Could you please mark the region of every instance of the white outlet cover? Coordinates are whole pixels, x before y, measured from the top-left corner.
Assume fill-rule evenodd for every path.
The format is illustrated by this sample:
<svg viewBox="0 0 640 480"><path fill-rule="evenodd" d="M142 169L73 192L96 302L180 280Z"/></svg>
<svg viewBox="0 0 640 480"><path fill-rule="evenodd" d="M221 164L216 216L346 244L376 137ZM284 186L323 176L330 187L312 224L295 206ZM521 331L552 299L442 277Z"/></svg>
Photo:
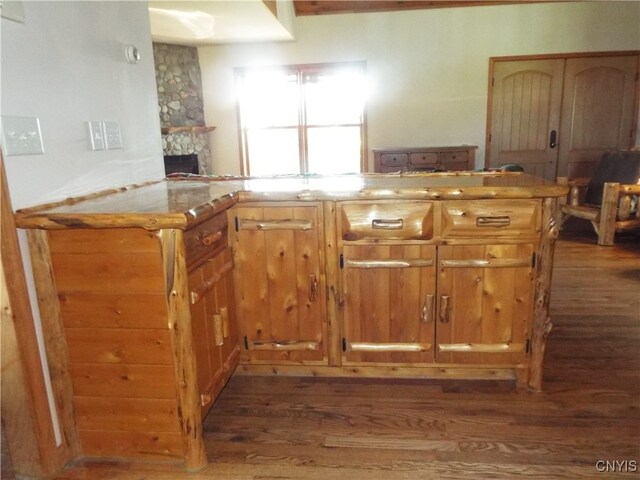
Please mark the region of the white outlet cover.
<svg viewBox="0 0 640 480"><path fill-rule="evenodd" d="M107 149L123 149L120 127L118 122L103 122L104 128L104 133L106 144Z"/></svg>
<svg viewBox="0 0 640 480"><path fill-rule="evenodd" d="M43 154L44 151L39 120L37 117L7 116L2 116L2 133L6 156L17 155L26 155Z"/></svg>

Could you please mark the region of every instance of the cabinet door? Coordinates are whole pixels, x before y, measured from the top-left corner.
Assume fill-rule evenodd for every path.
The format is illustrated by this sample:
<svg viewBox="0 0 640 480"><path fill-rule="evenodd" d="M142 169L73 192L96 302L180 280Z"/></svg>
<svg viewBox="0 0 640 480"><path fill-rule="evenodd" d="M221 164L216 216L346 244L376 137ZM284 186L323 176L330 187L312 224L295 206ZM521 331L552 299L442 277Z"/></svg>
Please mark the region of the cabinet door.
<svg viewBox="0 0 640 480"><path fill-rule="evenodd" d="M237 231L234 244L235 274L241 332L249 361L268 363L326 363L326 348L323 342L325 294L321 236L320 231L321 205L315 204L311 206L273 207L241 207L236 210Z"/></svg>
<svg viewBox="0 0 640 480"><path fill-rule="evenodd" d="M431 245L408 245L368 246L344 246L342 261L344 309L343 356L346 363L433 363L434 324L435 264L435 247Z"/></svg>
<svg viewBox="0 0 640 480"><path fill-rule="evenodd" d="M438 249L438 297L436 335L436 362L443 363L486 364L518 364L525 360L533 307L533 245L516 245L442 246Z"/></svg>
<svg viewBox="0 0 640 480"><path fill-rule="evenodd" d="M219 318L214 317L217 321L222 323L222 343L220 351L225 381L230 377L238 363L240 351L236 315L232 269L233 263L231 249L227 248L224 252L209 261L205 271L210 273L211 277L216 280L211 294L206 296L207 311L219 316Z"/></svg>
<svg viewBox="0 0 640 480"><path fill-rule="evenodd" d="M208 297L212 295L212 291L205 283L209 277L205 274L206 264L191 273L188 279L193 340L195 358L202 411L204 417L223 385L223 367L219 348L216 344L216 329L215 320L207 307Z"/></svg>

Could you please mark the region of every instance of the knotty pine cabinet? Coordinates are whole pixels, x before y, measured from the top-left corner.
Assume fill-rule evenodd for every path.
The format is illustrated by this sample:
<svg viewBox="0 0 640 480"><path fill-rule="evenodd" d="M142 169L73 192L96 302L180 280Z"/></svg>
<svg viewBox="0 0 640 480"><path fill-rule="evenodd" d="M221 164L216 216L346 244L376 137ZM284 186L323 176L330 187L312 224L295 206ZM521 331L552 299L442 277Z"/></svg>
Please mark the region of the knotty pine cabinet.
<svg viewBox="0 0 640 480"><path fill-rule="evenodd" d="M202 417L239 361L238 374L500 379L512 379L537 391L541 390L544 347L550 330L549 301L558 198L568 189L528 175L464 173L455 174L300 177L266 179L210 178L170 179L108 191L15 212L16 224L27 231L55 405L70 461L86 457L182 462L190 470L206 465Z"/></svg>
<svg viewBox="0 0 640 480"><path fill-rule="evenodd" d="M434 363L434 299L436 294L435 255L435 245L361 245L355 246L345 245L341 259L343 275L343 338L344 364L373 363L400 363L411 364Z"/></svg>
<svg viewBox="0 0 640 480"><path fill-rule="evenodd" d="M48 351L57 351L58 364L52 363L52 379L59 397L69 397L73 401L58 406L66 438L73 450L87 457L121 457L149 460L184 460L188 468L196 468L206 463L201 420L232 373L239 359L239 353L232 274L233 263L227 236L227 218L224 212L186 230L167 228L151 231L140 228L73 228L58 230L30 230L28 234L43 317L58 320L48 325Z"/></svg>
<svg viewBox="0 0 640 480"><path fill-rule="evenodd" d="M234 252L236 293L241 341L244 345L243 360L250 363L266 363L327 364L326 342L325 285L323 243L322 203L298 203L258 204L243 204L230 210L230 222L236 227L231 235Z"/></svg>
<svg viewBox="0 0 640 480"><path fill-rule="evenodd" d="M233 372L239 357L239 346L235 312L235 303L232 273L233 263L230 247L226 247L223 251L212 258L207 259L203 264L190 273L188 278L190 307L200 398L203 418L208 411Z"/></svg>
<svg viewBox="0 0 640 480"><path fill-rule="evenodd" d="M407 367L484 365L508 366L524 372L530 345L534 289L535 243L540 233L540 202L535 200L504 201L500 200L479 200L469 202L455 201L431 202L341 202L338 208L338 223L341 278L342 334L342 364L369 366L397 365Z"/></svg>

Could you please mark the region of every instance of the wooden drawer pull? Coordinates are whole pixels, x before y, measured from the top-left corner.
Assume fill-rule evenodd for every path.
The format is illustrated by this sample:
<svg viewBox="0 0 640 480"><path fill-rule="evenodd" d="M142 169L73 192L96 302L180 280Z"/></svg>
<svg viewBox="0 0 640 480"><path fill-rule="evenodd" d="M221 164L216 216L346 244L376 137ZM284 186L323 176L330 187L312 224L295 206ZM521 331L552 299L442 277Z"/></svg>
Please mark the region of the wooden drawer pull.
<svg viewBox="0 0 640 480"><path fill-rule="evenodd" d="M364 352L423 352L431 350L432 346L431 344L419 343L389 343L385 344L361 342L352 342L349 346L349 351Z"/></svg>
<svg viewBox="0 0 640 480"><path fill-rule="evenodd" d="M425 300L422 310L421 320L425 323L429 323L433 321L434 301L434 294L427 294Z"/></svg>
<svg viewBox="0 0 640 480"><path fill-rule="evenodd" d="M447 295L441 295L440 300L440 323L449 323L450 319L450 297Z"/></svg>
<svg viewBox="0 0 640 480"><path fill-rule="evenodd" d="M309 230L313 229L313 223L311 220L299 219L263 220L243 219L239 219L239 228L246 230Z"/></svg>
<svg viewBox="0 0 640 480"><path fill-rule="evenodd" d="M403 229L403 219L394 219L390 220L384 219L373 219L370 226L374 229L381 229L390 230Z"/></svg>
<svg viewBox="0 0 640 480"><path fill-rule="evenodd" d="M191 304L195 304L210 290L214 287L216 283L222 279L222 277L233 269L233 261L231 260L226 263L208 279L206 280L192 291L190 293L190 300Z"/></svg>
<svg viewBox="0 0 640 480"><path fill-rule="evenodd" d="M228 307L224 306L226 307L220 307L219 312L223 322L223 337L228 339L230 327L229 329L229 324Z"/></svg>
<svg viewBox="0 0 640 480"><path fill-rule="evenodd" d="M476 226L481 227L502 227L510 225L510 216L483 216L481 217L477 217L476 222Z"/></svg>
<svg viewBox="0 0 640 480"><path fill-rule="evenodd" d="M199 242L205 246L209 246L221 239L223 235L223 231L218 231L216 232L202 232L198 237Z"/></svg>
<svg viewBox="0 0 640 480"><path fill-rule="evenodd" d="M348 259L344 261L346 266L352 268L404 268L427 267L433 265L433 259L406 259L370 260L352 260Z"/></svg>
<svg viewBox="0 0 640 480"><path fill-rule="evenodd" d="M214 325L214 329L215 345L220 346L224 345L224 324L223 320L222 315L218 314L214 314L213 317Z"/></svg>

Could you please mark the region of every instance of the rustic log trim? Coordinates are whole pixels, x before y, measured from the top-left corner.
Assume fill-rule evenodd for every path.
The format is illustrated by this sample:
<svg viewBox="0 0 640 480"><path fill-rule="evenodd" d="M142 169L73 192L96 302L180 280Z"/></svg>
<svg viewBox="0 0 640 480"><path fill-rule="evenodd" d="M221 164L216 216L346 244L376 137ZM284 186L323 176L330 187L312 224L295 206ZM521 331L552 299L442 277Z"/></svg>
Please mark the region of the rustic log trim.
<svg viewBox="0 0 640 480"><path fill-rule="evenodd" d="M534 300L534 309L531 342L531 354L528 385L531 390L539 393L542 389L543 367L546 340L553 326L549 313L550 294L552 274L554 246L558 235L558 227L555 220L558 206L558 199L547 198L543 201L542 214L542 226L543 230L540 244L538 248L535 277Z"/></svg>
<svg viewBox="0 0 640 480"><path fill-rule="evenodd" d="M194 353L189 302L187 296L188 289L186 260L183 238L183 231L175 229L169 229L158 232L164 268L168 311L168 325L173 353L173 365L176 379L178 408L178 419L182 435L186 468L192 472L207 466L207 458L203 438L201 415L200 395L198 390L196 366Z"/></svg>
<svg viewBox="0 0 640 480"><path fill-rule="evenodd" d="M67 447L71 459L79 456L82 450L80 443L73 404L73 387L71 378L68 368L68 351L56 285L51 264L51 257L48 240L48 232L41 230L28 230L27 235L34 278L36 288L48 365L64 443Z"/></svg>

